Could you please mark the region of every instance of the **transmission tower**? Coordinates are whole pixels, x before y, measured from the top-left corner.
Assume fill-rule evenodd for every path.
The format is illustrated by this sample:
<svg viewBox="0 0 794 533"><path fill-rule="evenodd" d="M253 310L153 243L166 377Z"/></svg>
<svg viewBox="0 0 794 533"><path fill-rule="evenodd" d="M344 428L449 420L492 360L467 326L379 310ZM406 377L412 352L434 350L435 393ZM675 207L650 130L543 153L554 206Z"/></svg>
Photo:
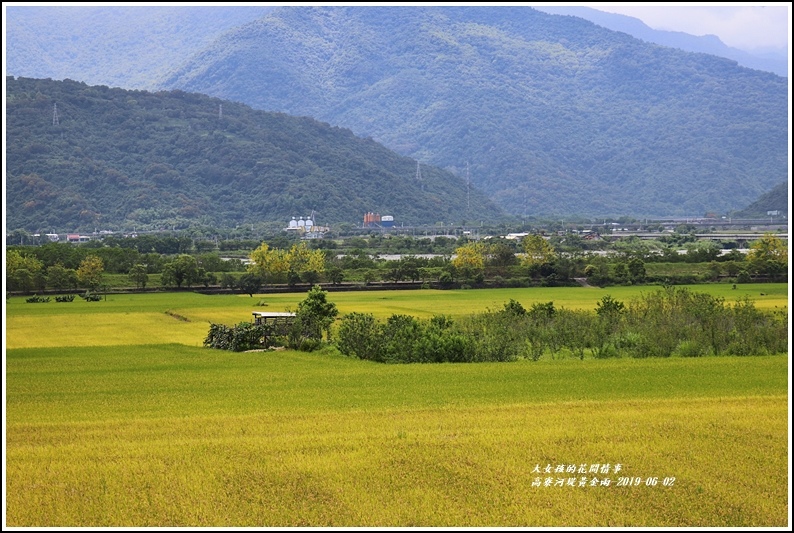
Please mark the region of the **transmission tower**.
<svg viewBox="0 0 794 533"><path fill-rule="evenodd" d="M59 118L57 110L57 103L54 103L53 110L53 117L52 122L53 126L58 126L59 124Z"/></svg>
<svg viewBox="0 0 794 533"><path fill-rule="evenodd" d="M222 104L219 104L219 119L222 119Z"/></svg>
<svg viewBox="0 0 794 533"><path fill-rule="evenodd" d="M420 184L421 189L424 190L424 185L422 181L422 179L419 160L417 162L416 175L416 179Z"/></svg>

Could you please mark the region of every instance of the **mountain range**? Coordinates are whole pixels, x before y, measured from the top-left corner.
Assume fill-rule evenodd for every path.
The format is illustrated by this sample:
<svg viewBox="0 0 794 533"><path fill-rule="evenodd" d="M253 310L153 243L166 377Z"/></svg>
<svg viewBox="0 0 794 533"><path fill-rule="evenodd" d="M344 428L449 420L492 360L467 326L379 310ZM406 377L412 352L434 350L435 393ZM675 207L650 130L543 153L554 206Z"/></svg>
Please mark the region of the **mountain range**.
<svg viewBox="0 0 794 533"><path fill-rule="evenodd" d="M551 15L526 7L292 7L229 15L226 8L214 8L215 16L204 25L200 13L178 28L191 28L192 38L171 39L178 44L131 59L147 40L105 30L87 39L94 50L79 57L94 57L96 71L115 72L119 83L202 93L266 110L311 117L351 130L357 136L371 138L403 155L445 169L486 192L500 207L515 215L689 215L740 209L788 178L787 80L777 75L742 67L732 60L655 45L572 16ZM30 41L23 39L9 48L9 74L15 62ZM85 43L80 35L62 47L66 56ZM174 27L176 20L160 26L148 15L152 28ZM128 26L137 26L128 11Z"/></svg>
<svg viewBox="0 0 794 533"><path fill-rule="evenodd" d="M771 72L784 77L788 76L788 55L786 50L748 51L728 46L715 35L696 36L683 32L652 29L640 20L629 16L607 12L583 6L538 6L537 9L546 13L579 17L611 30L623 32L647 42L679 49L690 52L703 53L735 60L740 66Z"/></svg>
<svg viewBox="0 0 794 533"><path fill-rule="evenodd" d="M370 139L360 138L347 130L308 118L255 110L245 105L181 91L131 91L75 82L10 77L6 79L6 227L41 232L112 230L179 229L198 224L223 229L251 223L277 222L277 229L285 228L292 217L312 216L319 225L345 223L360 224L367 211L393 216L396 225L494 223L507 218L485 195L454 175L397 154Z"/></svg>

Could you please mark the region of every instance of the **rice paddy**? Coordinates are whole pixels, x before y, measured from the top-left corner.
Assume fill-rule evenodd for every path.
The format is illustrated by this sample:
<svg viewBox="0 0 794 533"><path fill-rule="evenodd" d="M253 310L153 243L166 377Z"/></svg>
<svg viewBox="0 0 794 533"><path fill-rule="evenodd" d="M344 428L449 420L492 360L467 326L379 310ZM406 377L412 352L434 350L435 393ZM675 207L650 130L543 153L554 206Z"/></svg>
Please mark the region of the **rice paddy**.
<svg viewBox="0 0 794 533"><path fill-rule="evenodd" d="M295 308L304 295L218 296L179 294L110 295L102 302L27 304L19 297L6 302L6 525L26 527L67 526L452 526L513 527L532 526L785 527L788 523L788 356L586 360L570 359L471 364L387 365L349 359L331 350L309 353L288 351L235 353L201 348L210 321L231 324L250 319L252 310ZM554 301L557 307L592 309L607 289L527 289L329 293L341 312L364 311L383 317L399 312L423 317L438 313L458 315L499 307L512 298L524 303ZM714 286L730 295L744 289L761 306L787 308L786 285ZM637 288L608 289L613 298L626 299Z"/></svg>

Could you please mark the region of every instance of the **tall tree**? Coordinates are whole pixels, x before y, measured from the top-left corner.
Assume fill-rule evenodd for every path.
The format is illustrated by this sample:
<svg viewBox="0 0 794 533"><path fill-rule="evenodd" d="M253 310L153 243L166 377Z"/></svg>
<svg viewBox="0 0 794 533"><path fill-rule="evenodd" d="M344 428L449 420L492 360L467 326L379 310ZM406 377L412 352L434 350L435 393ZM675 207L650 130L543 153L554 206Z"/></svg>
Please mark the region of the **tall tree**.
<svg viewBox="0 0 794 533"><path fill-rule="evenodd" d="M78 280L82 285L91 290L97 290L100 286L102 282L104 271L104 264L101 258L95 255L89 255L83 259L77 271L77 276Z"/></svg>
<svg viewBox="0 0 794 533"><path fill-rule="evenodd" d="M485 265L487 252L487 246L480 242L474 241L465 244L455 249L455 256L451 262L459 274L466 279L471 279L483 273Z"/></svg>
<svg viewBox="0 0 794 533"><path fill-rule="evenodd" d="M77 285L77 274L75 270L66 268L59 263L58 263L47 268L47 284L52 287L59 290L61 289L72 288Z"/></svg>
<svg viewBox="0 0 794 533"><path fill-rule="evenodd" d="M338 313L335 303L327 301L327 293L319 285L315 285L308 293L306 298L298 304L294 326L290 336L290 344L296 348L300 348L303 340L322 341L323 333L330 341L330 329Z"/></svg>
<svg viewBox="0 0 794 533"><path fill-rule="evenodd" d="M36 287L43 285L43 263L35 257L23 254L16 250L6 250L6 277L8 287L12 289L27 292Z"/></svg>
<svg viewBox="0 0 794 533"><path fill-rule="evenodd" d="M130 280L134 282L138 288L145 288L148 281L148 274L146 266L142 264L135 264L129 271L128 275Z"/></svg>
<svg viewBox="0 0 794 533"><path fill-rule="evenodd" d="M193 256L185 254L181 254L173 260L164 265L161 281L163 285L180 287L184 284L188 287L200 281L201 281L202 273L198 266L197 260Z"/></svg>
<svg viewBox="0 0 794 533"><path fill-rule="evenodd" d="M522 259L522 264L531 267L539 266L546 263L551 263L556 257L556 252L550 243L540 235L536 234L531 234L523 238L522 244L525 254Z"/></svg>
<svg viewBox="0 0 794 533"><path fill-rule="evenodd" d="M788 254L787 247L784 241L772 233L766 233L763 237L752 244L750 250L747 255L747 261L752 272L761 275L768 275L774 278L785 272L788 262Z"/></svg>

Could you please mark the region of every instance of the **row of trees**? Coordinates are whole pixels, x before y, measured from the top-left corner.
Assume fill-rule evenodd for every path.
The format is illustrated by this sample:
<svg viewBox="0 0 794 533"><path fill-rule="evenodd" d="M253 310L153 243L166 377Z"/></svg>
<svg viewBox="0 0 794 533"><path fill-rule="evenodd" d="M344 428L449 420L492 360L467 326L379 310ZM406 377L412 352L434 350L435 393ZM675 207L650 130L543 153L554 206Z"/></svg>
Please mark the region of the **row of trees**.
<svg viewBox="0 0 794 533"><path fill-rule="evenodd" d="M319 286L314 286L298 307L295 320L286 331L277 332L267 327L245 322L232 327L212 323L204 344L209 347L239 351L278 345L309 351L326 344L334 344L342 354L366 360L388 363L475 362L568 357L583 358L701 356L732 355L744 356L783 353L788 349L787 313L783 312L761 312L746 298L729 305L721 298L683 288L667 287L639 297L626 304L607 295L598 302L594 311L576 311L556 308L553 302L535 303L528 310L512 298L501 310L475 314L455 319L440 314L424 320L408 315L394 314L381 323L372 314L355 312L343 315L332 337L332 327L339 311Z"/></svg>
<svg viewBox="0 0 794 533"><path fill-rule="evenodd" d="M6 273L8 289L12 291L29 292L49 288L57 290L73 290L79 287L94 291L103 287L106 271L103 259L96 255L91 254L84 257L76 268L69 268L59 262L46 267L43 262L32 255L25 255L16 250L7 250L6 257L7 264ZM201 284L207 286L218 283L218 276L201 266L196 257L185 254L181 254L168 260L163 261L160 270L160 284L165 287L189 287ZM145 288L149 282L150 272L150 264L136 263L129 269L128 278L131 284L138 288Z"/></svg>
<svg viewBox="0 0 794 533"><path fill-rule="evenodd" d="M240 289L252 295L264 285L327 282L337 284L344 280L377 281L424 281L445 284L459 283L477 285L488 279L497 284L511 285L506 280L522 279L551 285L570 283L573 278L585 278L592 284L601 285L665 281L647 276L646 264L656 256L640 248L626 246L615 256L573 253L551 239L535 234L523 238L519 254L513 244L502 239L461 242L452 255L427 259L409 255L397 261L379 261L361 248L343 255L329 254L327 250L309 247L305 241L295 243L289 248L277 248L263 242L249 254L249 264L246 268L240 259L224 260L216 253L165 256L155 253L140 254L137 250L121 248L85 248L53 243L39 247L12 247L7 250L7 281L10 290L28 292L32 290L85 288L95 290L101 286L103 273L126 273L134 287L146 288L151 274L160 273L160 285L167 288L193 287L198 285ZM739 282L750 282L753 276L775 280L785 279L788 264L787 247L779 237L768 234L754 243L746 256L736 250L708 262L708 271L703 279L692 279L688 281L716 280L722 276L729 276ZM708 260L714 245L694 246L687 252ZM245 274L234 276L235 271Z"/></svg>
<svg viewBox="0 0 794 533"><path fill-rule="evenodd" d="M599 301L595 312L557 309L552 302L534 304L528 310L512 299L502 310L482 313L453 320L442 315L423 320L407 315L392 315L383 323L376 321L371 314L352 313L341 318L336 345L342 354L363 359L389 363L511 361L519 359L530 359L591 356L597 358L622 357L694 357L712 355L757 355L783 353L787 350L787 318L785 313L766 313L759 311L748 298L729 306L720 298L682 288L668 287L634 300L627 305L608 296Z"/></svg>
<svg viewBox="0 0 794 533"><path fill-rule="evenodd" d="M559 239L547 239L537 234L528 235L521 242L522 253L518 253L502 240L487 244L482 241L471 242L457 248L451 264L464 279L475 280L484 278L487 267L507 267L519 265L525 268L526 275L533 278L543 277L563 281L576 277L586 277L592 284L599 285L614 283L642 283L646 281L646 263L676 258L679 262L683 256L690 262L710 263L710 274L714 280L723 274L735 277L744 276L743 281L749 281L749 276L753 275L779 279L786 272L788 260L786 244L778 237L770 233L753 243L747 257L736 249L721 257L718 245L711 241L689 243L684 254L666 248L662 251L640 241L616 243L612 256L604 256L584 254L577 246L572 247Z"/></svg>
<svg viewBox="0 0 794 533"><path fill-rule="evenodd" d="M24 255L16 250L7 250L6 257L6 269L7 285L10 290L29 292L35 289L42 289L48 286L58 289L72 289L77 287L78 285L91 290L96 290L101 286L104 267L102 259L94 255L90 255L84 258L76 269L67 268L58 263L45 268L43 262L30 255Z"/></svg>

